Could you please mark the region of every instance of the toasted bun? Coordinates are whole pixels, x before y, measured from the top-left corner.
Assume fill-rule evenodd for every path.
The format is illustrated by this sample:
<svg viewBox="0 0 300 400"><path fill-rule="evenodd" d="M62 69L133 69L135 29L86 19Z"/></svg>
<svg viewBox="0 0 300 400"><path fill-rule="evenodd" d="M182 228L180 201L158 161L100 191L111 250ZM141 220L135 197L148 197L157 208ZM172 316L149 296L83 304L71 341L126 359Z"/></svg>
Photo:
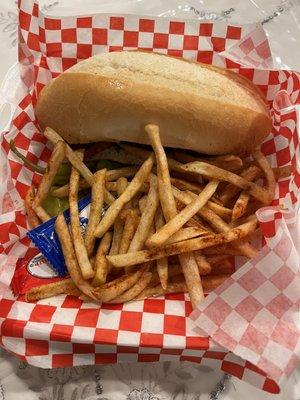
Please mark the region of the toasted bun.
<svg viewBox="0 0 300 400"><path fill-rule="evenodd" d="M54 129L69 143L85 143L101 141L126 141L147 144L148 140L143 127L149 123L159 124L163 145L172 147L188 149L208 154L248 153L265 139L271 128L271 120L262 96L258 89L249 81L230 71L159 54L134 51L125 51L102 54L80 62L49 83L40 93L36 108L36 115L42 128L49 126Z"/></svg>

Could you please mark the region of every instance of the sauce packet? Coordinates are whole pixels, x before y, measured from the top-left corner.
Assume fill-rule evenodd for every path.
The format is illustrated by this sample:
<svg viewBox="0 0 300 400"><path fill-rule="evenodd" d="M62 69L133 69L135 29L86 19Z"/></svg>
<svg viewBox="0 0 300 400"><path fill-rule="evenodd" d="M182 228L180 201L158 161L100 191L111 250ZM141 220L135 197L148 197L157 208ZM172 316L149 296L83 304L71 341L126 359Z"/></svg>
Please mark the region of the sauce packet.
<svg viewBox="0 0 300 400"><path fill-rule="evenodd" d="M53 268L59 277L63 277L68 274L63 255L59 239L55 231L55 226L56 216L50 220L40 225L27 233L27 235L35 245L39 249L41 253ZM90 208L91 195L89 194L78 202L81 232L84 232L87 225ZM67 224L70 222L70 214L68 209L64 213Z"/></svg>

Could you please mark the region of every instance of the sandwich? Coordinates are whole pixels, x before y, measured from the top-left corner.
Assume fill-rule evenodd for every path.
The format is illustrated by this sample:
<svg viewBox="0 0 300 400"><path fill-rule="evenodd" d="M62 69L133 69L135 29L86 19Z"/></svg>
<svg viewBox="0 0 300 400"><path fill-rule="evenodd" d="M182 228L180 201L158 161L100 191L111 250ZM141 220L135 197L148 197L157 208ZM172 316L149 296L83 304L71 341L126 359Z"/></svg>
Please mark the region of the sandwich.
<svg viewBox="0 0 300 400"><path fill-rule="evenodd" d="M140 144L149 144L144 128L148 124L155 124L159 126L163 146L190 150L210 155L233 154L244 155L249 154L261 143L271 130L272 123L264 97L257 87L247 79L229 70L160 54L137 51L123 51L97 55L75 65L45 86L39 95L36 107L36 116L42 128L51 127L57 132L70 144L81 144L104 141L113 142L125 141Z"/></svg>

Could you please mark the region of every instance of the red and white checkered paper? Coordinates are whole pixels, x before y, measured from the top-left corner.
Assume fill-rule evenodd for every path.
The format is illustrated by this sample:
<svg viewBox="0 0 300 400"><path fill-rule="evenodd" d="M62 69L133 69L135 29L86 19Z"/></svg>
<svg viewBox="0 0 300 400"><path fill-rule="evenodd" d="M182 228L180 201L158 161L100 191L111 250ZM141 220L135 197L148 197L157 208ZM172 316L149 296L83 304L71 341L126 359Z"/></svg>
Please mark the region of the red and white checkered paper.
<svg viewBox="0 0 300 400"><path fill-rule="evenodd" d="M296 250L297 226L297 200L300 185L299 166L300 161L296 109L294 104L300 104L300 76L292 71L270 71L271 55L267 40L261 26L230 26L223 22L206 22L160 18L102 14L83 17L51 18L43 16L34 0L20 0L19 5L20 36L19 56L22 87L17 95L16 108L10 130L1 135L0 180L0 345L31 364L42 367L57 367L129 361L189 360L219 368L272 393L278 392L284 380L291 372L299 355L299 325L297 328L296 309L299 304L299 255ZM269 158L273 166L292 165L292 176L278 183L274 206L261 210L259 216L266 244L257 257L242 267L216 291L208 296L203 304L192 315L197 326L202 329L202 336L190 317L191 306L187 296L180 294L121 305L101 305L89 304L70 296L62 296L33 303L25 303L22 297L15 299L9 288L18 257L31 256L33 248L26 236L27 227L21 201L30 183L38 184L40 177L25 168L9 149L9 140L14 138L16 145L26 157L43 165L48 161L51 151L36 122L33 109L37 94L48 81L79 61L95 54L122 49L142 49L186 58L229 68L247 77L260 87L269 101L274 122L273 131L262 146L262 150ZM282 213L278 204L284 204L289 211Z"/></svg>

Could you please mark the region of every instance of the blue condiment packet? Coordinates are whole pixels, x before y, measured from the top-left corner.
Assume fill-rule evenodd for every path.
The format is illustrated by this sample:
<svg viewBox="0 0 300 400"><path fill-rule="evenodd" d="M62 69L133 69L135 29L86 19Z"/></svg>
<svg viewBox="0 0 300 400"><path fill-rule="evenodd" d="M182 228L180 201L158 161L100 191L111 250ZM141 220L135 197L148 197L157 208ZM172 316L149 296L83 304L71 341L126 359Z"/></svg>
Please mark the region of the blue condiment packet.
<svg viewBox="0 0 300 400"><path fill-rule="evenodd" d="M55 217L50 220L40 225L34 229L28 232L27 235L41 252L57 273L57 274L62 277L68 274L67 269L65 263L64 258L59 240L54 228L56 217ZM91 195L89 194L78 202L79 213L80 219L80 224L83 231L84 231L87 224L90 208ZM69 210L65 210L64 215L68 225L70 221L70 215Z"/></svg>

